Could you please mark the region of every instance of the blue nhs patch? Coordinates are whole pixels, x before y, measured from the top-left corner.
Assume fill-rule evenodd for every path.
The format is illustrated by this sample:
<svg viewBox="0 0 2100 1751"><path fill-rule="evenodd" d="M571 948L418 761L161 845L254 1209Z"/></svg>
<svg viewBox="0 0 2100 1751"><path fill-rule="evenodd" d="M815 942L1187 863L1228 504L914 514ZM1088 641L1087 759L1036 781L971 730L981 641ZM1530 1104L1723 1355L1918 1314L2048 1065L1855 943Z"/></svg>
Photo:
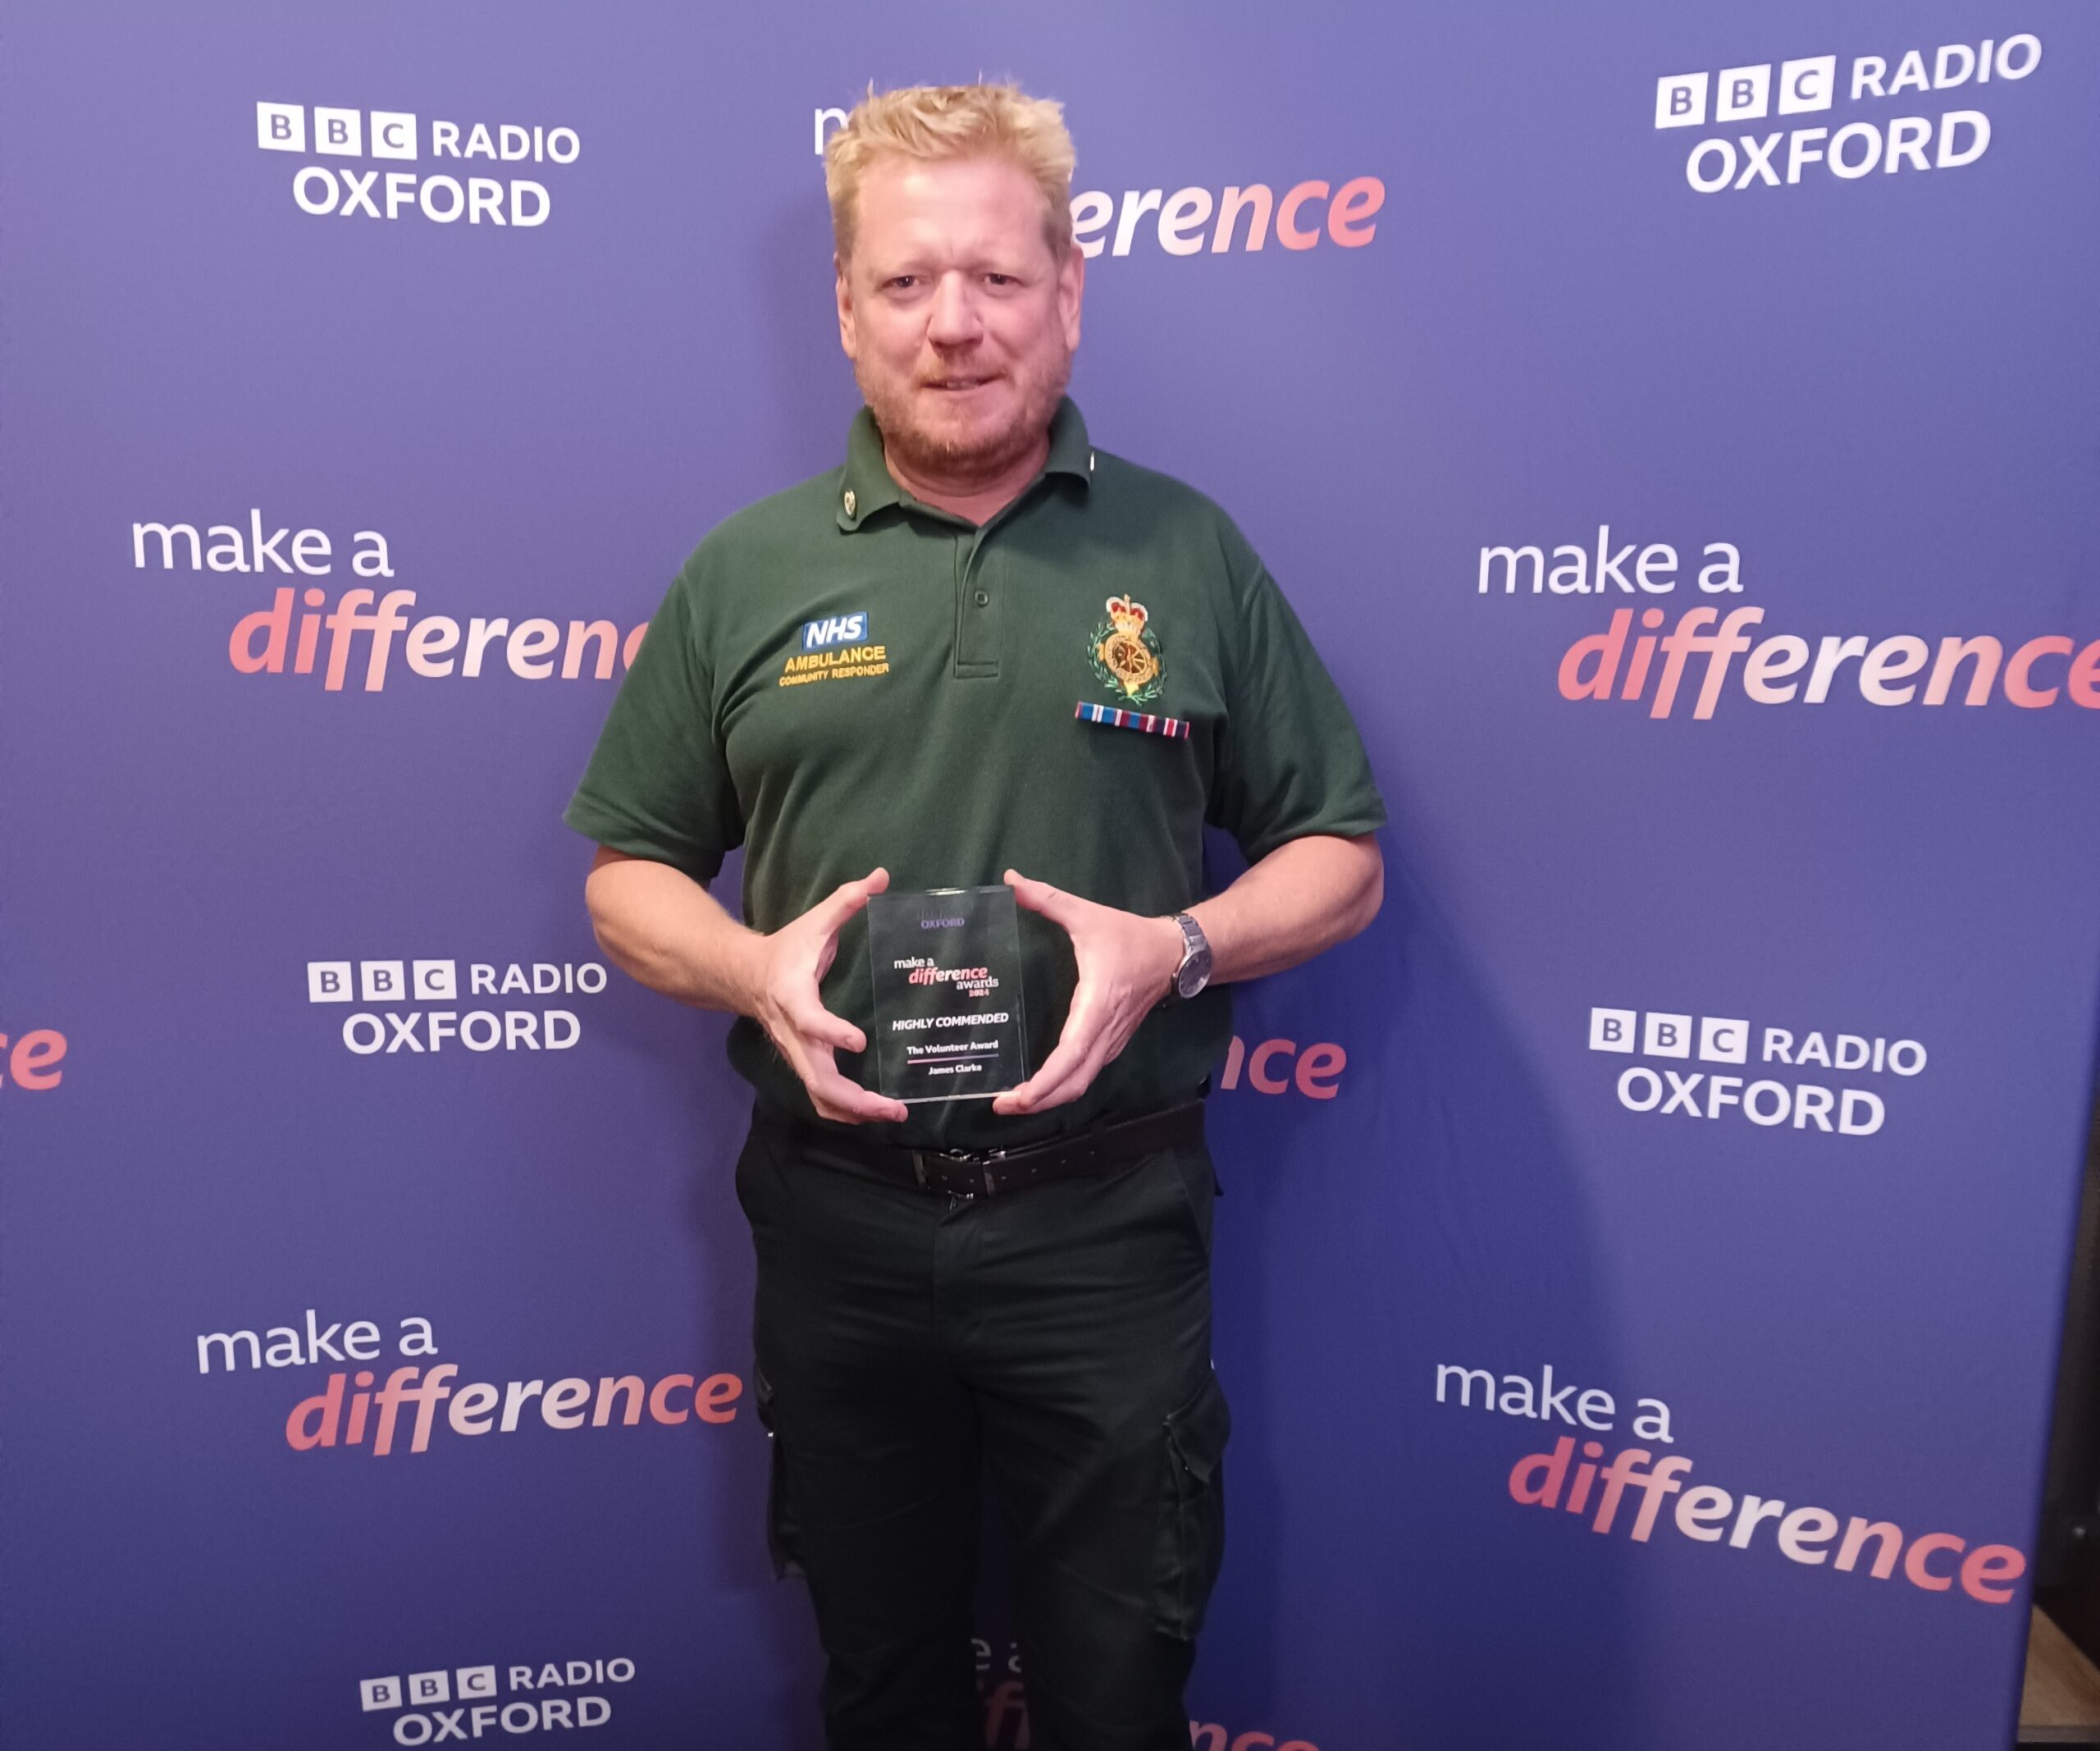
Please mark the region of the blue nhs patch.
<svg viewBox="0 0 2100 1751"><path fill-rule="evenodd" d="M855 645L866 641L870 635L870 615L865 610L834 615L805 623L801 629L801 647L806 653L834 647Z"/></svg>

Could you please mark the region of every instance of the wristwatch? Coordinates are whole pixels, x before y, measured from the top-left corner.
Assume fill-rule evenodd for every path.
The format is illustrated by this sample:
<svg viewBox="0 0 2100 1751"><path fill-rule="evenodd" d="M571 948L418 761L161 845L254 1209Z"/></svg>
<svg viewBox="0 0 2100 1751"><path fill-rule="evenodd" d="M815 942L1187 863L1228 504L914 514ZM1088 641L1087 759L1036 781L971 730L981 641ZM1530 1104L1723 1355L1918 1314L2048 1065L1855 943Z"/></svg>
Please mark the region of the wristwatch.
<svg viewBox="0 0 2100 1751"><path fill-rule="evenodd" d="M1212 950L1199 924L1189 914L1176 914L1174 920L1183 937L1184 952L1166 1001L1192 999L1205 989L1211 979L1213 965Z"/></svg>

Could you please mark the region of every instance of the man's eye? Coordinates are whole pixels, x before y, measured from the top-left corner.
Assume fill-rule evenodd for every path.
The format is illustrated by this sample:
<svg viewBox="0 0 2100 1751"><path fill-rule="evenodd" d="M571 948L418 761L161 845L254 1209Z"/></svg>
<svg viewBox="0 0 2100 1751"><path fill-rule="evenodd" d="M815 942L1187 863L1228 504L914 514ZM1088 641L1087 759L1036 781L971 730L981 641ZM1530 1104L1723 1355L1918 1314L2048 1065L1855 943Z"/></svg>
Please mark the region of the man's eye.
<svg viewBox="0 0 2100 1751"><path fill-rule="evenodd" d="M895 290L910 290L916 282L916 276L906 275L893 277L887 282L890 288Z"/></svg>
<svg viewBox="0 0 2100 1751"><path fill-rule="evenodd" d="M1015 277L1000 273L994 272L986 275L987 281L996 286L1007 286L1018 283Z"/></svg>

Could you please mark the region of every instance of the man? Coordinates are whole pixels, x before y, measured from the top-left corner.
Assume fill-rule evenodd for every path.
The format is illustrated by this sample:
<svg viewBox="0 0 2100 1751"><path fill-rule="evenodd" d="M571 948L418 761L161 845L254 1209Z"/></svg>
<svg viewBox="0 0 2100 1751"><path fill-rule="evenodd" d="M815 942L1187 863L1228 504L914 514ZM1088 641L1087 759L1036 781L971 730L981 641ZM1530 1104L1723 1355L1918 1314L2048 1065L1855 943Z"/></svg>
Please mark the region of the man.
<svg viewBox="0 0 2100 1751"><path fill-rule="evenodd" d="M688 1003L734 1013L729 1053L758 1095L737 1179L758 1253L756 1397L774 1439L770 1534L777 1566L807 1574L829 1664L822 1697L834 1747L941 1751L979 1744L969 1630L979 1473L988 1469L1015 1550L1016 1631L1038 1751L1186 1748L1182 1690L1222 1546L1221 1461L1228 1416L1208 1360L1211 1176L1199 1100L1230 1033L1224 983L1285 968L1362 929L1380 903L1381 807L1347 712L1275 584L1223 513L1191 490L1096 450L1065 389L1078 339L1085 263L1069 222L1072 150L1057 105L979 85L870 94L829 148L840 336L865 398L841 468L736 514L706 537L673 586L619 697L567 820L600 846L586 891L598 940L637 979ZM871 973L863 911L873 894L1003 880L1020 905L1030 1075L993 1100L904 1104L873 1089ZM1203 897L1200 832L1207 821L1235 834L1251 866L1223 893ZM705 891L728 848L746 846L742 924Z"/></svg>

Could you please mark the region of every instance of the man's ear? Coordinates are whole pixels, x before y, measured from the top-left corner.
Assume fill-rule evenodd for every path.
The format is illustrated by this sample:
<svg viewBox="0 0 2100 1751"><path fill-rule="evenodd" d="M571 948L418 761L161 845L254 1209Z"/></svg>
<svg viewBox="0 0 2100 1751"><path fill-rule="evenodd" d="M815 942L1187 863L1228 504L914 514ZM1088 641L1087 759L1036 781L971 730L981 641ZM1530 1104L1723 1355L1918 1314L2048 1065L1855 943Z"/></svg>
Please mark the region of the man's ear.
<svg viewBox="0 0 2100 1751"><path fill-rule="evenodd" d="M834 254L835 293L842 349L849 360L857 361L857 337L848 263Z"/></svg>

